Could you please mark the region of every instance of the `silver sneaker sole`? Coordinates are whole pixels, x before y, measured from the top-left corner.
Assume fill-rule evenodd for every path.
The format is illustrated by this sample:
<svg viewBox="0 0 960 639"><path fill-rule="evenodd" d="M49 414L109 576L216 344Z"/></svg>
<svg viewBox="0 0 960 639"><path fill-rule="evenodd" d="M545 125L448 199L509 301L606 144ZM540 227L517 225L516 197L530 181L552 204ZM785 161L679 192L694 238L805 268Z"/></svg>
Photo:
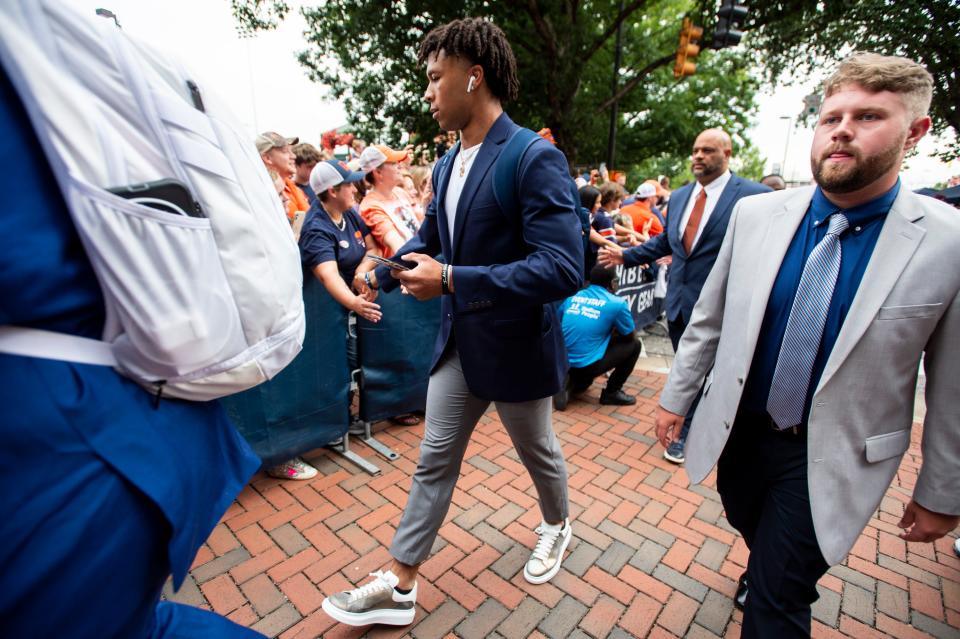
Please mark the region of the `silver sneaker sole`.
<svg viewBox="0 0 960 639"><path fill-rule="evenodd" d="M685 460L685 456L683 457L677 457L673 456L668 452L664 451L663 458L668 461L675 464L683 464Z"/></svg>
<svg viewBox="0 0 960 639"><path fill-rule="evenodd" d="M341 623L352 626L362 626L376 624L404 626L412 623L416 614L415 605L407 610L374 610L362 613L357 613L345 611L337 607L330 602L329 598L325 598L322 604L322 609L331 617Z"/></svg>
<svg viewBox="0 0 960 639"><path fill-rule="evenodd" d="M525 580L532 584L540 584L545 583L554 577L561 567L564 554L572 538L572 525L569 529L569 534L559 540L561 544L557 563L548 571L542 575L536 576L531 574L528 570L527 564L524 567L524 576Z"/></svg>

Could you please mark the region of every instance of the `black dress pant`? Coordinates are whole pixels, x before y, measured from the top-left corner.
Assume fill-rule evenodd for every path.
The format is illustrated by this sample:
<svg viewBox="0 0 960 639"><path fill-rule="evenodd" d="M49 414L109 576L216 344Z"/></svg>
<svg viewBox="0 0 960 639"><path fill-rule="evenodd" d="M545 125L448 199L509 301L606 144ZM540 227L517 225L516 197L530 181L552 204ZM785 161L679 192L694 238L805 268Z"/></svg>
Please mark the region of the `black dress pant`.
<svg viewBox="0 0 960 639"><path fill-rule="evenodd" d="M750 551L747 569L748 595L743 617L742 638L809 638L811 630L811 604L818 599L816 584L828 568L817 543L811 513L807 479L807 446L804 426L799 428L799 433L774 431L767 415L746 415L741 410L718 464L717 485L728 521L742 534Z"/></svg>
<svg viewBox="0 0 960 639"><path fill-rule="evenodd" d="M603 357L599 360L585 367L579 368L571 368L569 372L573 393L579 393L585 391L592 383L595 378L611 370L614 372L610 375L605 391L613 393L620 390L634 368L641 352L641 342L631 333L630 335L616 335L612 336Z"/></svg>

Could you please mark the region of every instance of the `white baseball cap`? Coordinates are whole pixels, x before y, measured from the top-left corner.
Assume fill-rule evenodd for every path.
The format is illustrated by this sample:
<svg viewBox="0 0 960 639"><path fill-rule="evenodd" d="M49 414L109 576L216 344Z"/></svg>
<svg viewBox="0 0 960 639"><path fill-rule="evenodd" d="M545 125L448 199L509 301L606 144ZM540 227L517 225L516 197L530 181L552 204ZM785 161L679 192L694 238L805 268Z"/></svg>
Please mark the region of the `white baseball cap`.
<svg viewBox="0 0 960 639"><path fill-rule="evenodd" d="M635 193L635 195L640 199L644 199L656 196L657 192L655 187L647 182L640 184Z"/></svg>
<svg viewBox="0 0 960 639"><path fill-rule="evenodd" d="M363 179L364 175L362 172L351 171L345 162L336 160L328 160L323 162L319 162L312 170L309 179L309 185L317 195L336 185L343 183L353 183Z"/></svg>

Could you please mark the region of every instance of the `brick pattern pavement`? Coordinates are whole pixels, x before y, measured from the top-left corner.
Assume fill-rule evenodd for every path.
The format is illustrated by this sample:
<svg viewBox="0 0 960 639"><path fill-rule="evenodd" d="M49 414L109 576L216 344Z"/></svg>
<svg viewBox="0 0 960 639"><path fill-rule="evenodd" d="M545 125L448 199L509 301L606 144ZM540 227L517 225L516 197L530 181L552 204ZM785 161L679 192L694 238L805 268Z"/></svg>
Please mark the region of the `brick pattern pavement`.
<svg viewBox="0 0 960 639"><path fill-rule="evenodd" d="M559 575L547 585L531 586L522 578L522 568L536 540L532 529L540 522L533 487L493 409L482 418L467 452L451 509L429 560L422 565L417 618L410 628L352 628L333 623L319 608L325 594L353 587L389 561L387 549L404 505L423 427L391 427L377 436L401 455L392 465L358 443L356 449L384 469L374 478L323 450L307 457L321 472L310 482L279 481L258 474L227 512L199 552L185 586L170 598L215 610L271 636L285 639L323 637L507 638L738 637L741 617L731 599L747 558L747 548L725 520L712 476L704 486L687 487L686 474L663 460L653 437L654 399L665 381L662 374L637 370L626 390L640 394L635 408L598 406L598 385L554 419L570 471L570 496L575 535ZM880 508L844 564L831 570L820 582L821 597L814 609L814 637L960 638L960 560L952 552L953 535L935 544L904 544L895 526L918 475L919 431L914 442Z"/></svg>

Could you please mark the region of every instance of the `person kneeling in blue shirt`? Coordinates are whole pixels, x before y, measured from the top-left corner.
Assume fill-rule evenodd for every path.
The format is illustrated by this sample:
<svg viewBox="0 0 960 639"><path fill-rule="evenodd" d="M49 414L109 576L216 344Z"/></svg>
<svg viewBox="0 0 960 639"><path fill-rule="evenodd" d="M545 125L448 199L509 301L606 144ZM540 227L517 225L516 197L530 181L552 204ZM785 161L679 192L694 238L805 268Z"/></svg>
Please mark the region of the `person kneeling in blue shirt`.
<svg viewBox="0 0 960 639"><path fill-rule="evenodd" d="M615 295L618 283L615 270L596 265L589 274L590 285L564 301L560 307L563 335L568 354L570 369L565 387L553 398L556 410L564 410L570 398L586 391L595 378L609 371L613 371L600 397L600 405L635 405L636 398L623 392L622 387L633 370L641 351L641 343L634 335L635 325L626 300Z"/></svg>

